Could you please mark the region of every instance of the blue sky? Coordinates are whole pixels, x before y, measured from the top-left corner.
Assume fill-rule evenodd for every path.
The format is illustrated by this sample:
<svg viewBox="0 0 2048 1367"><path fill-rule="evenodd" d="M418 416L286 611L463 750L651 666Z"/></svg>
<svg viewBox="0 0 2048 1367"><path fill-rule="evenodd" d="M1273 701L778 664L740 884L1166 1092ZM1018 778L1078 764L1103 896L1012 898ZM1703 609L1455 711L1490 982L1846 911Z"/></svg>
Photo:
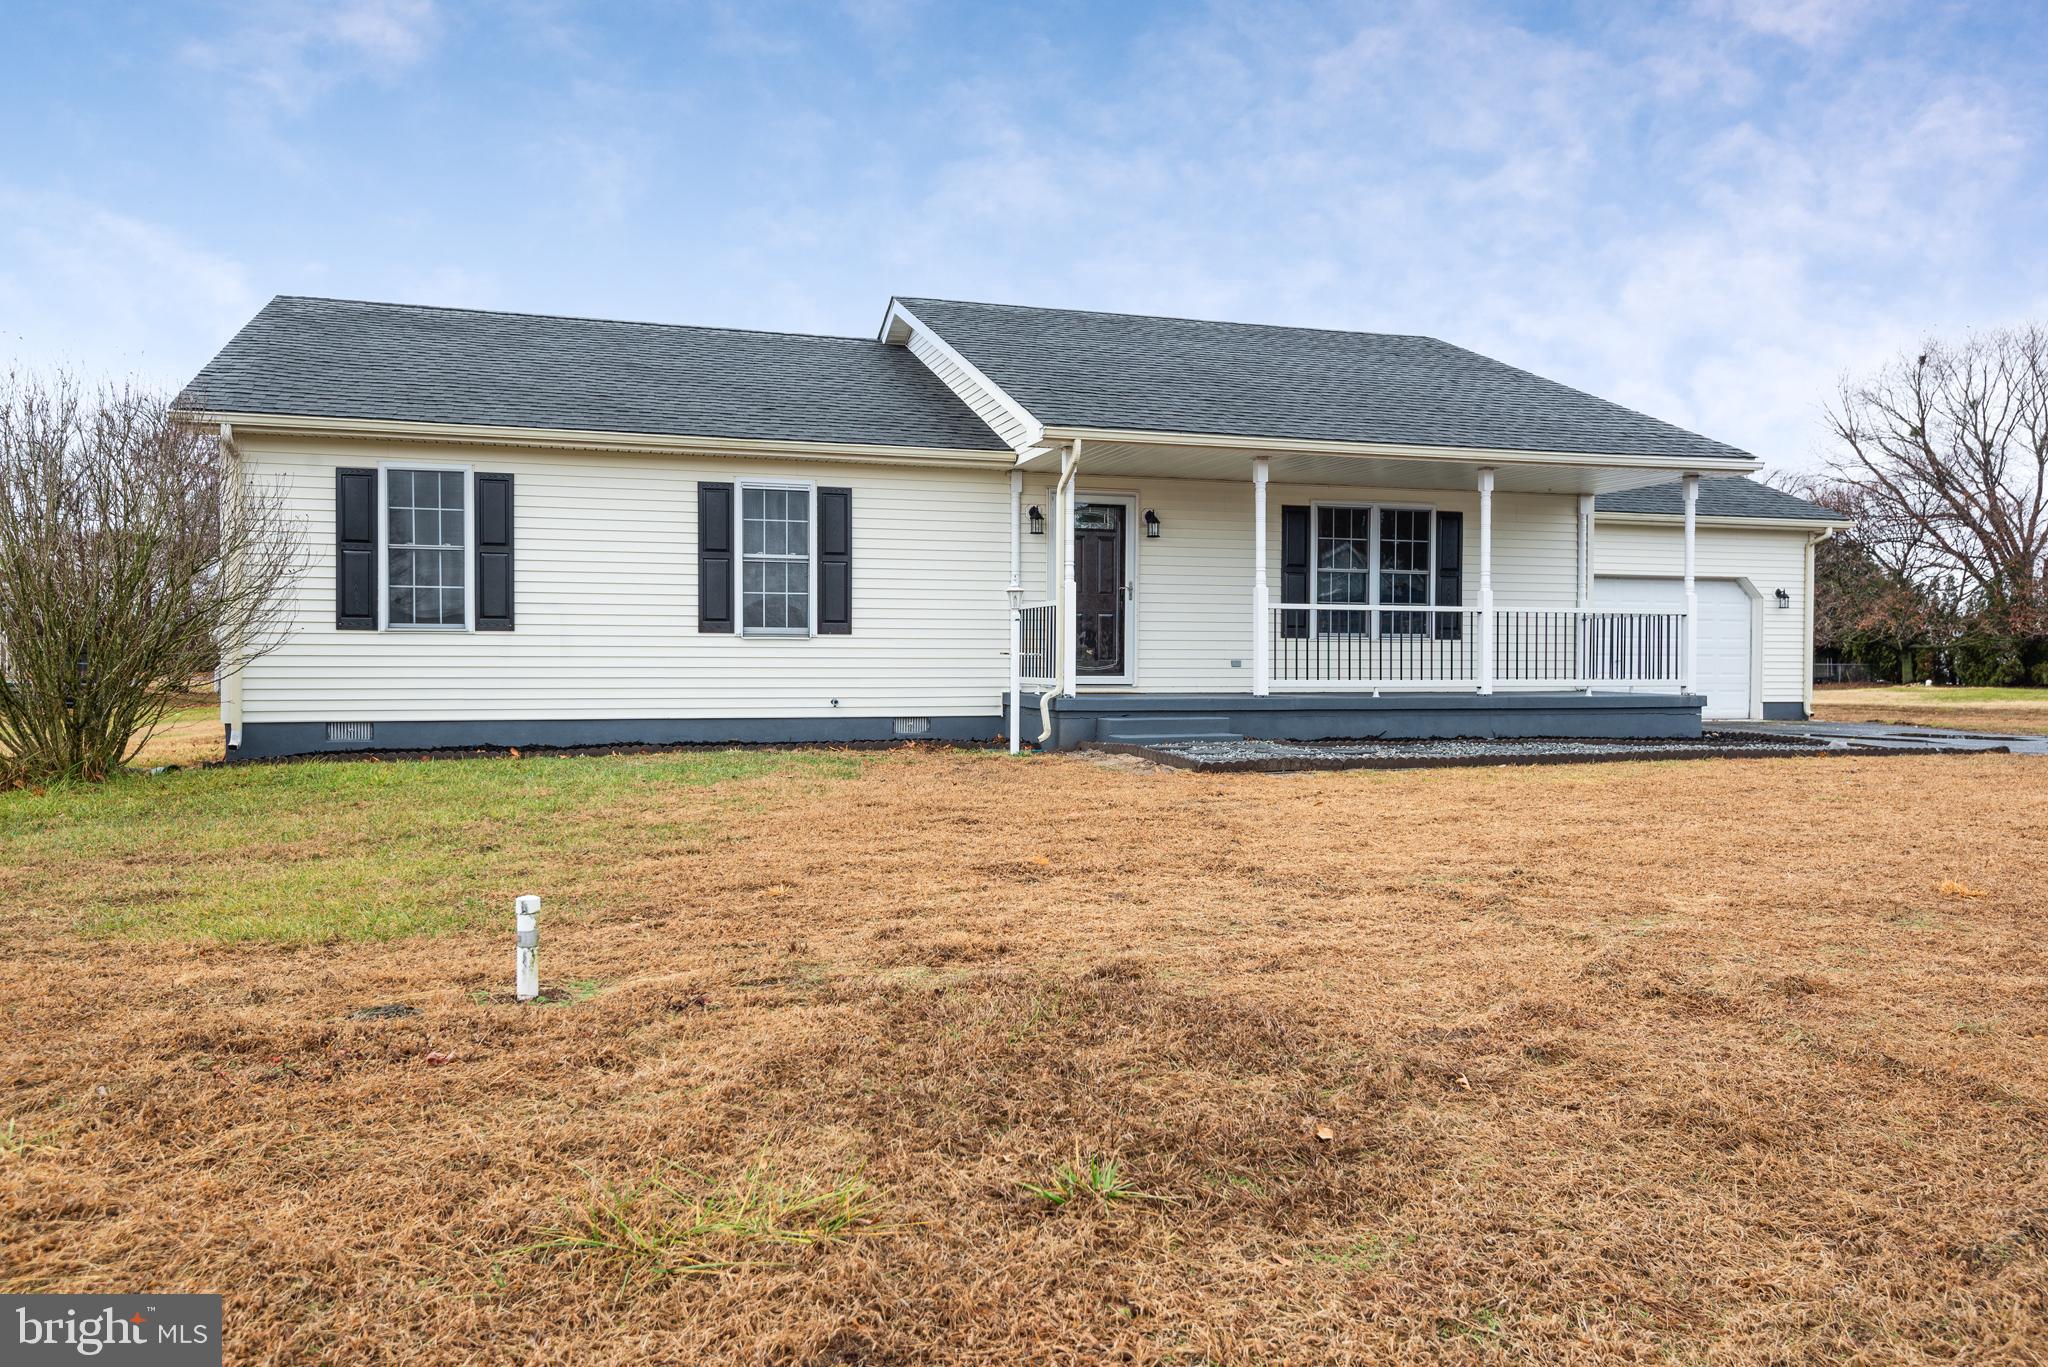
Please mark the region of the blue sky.
<svg viewBox="0 0 2048 1367"><path fill-rule="evenodd" d="M181 382L272 293L307 293L776 329L871 334L892 292L1438 335L1749 448L1777 466L1810 466L1821 448L1820 405L1836 381L1926 334L2048 317L2048 98L2040 78L2048 5L1907 0L1707 0L1671 5L1421 3L1212 5L1039 3L593 4L419 0L128 5L0 0L13 57L0 97L0 359Z"/></svg>

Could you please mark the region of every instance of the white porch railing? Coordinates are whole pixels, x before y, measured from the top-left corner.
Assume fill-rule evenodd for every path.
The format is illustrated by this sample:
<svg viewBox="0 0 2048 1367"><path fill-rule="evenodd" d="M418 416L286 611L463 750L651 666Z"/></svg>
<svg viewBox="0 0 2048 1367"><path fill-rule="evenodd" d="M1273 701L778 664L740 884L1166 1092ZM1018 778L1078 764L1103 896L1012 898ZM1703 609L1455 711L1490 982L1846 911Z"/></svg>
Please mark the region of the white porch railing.
<svg viewBox="0 0 2048 1367"><path fill-rule="evenodd" d="M1480 648L1486 615L1477 610L1284 604L1271 610L1272 685L1304 691L1337 687L1400 690L1482 691L1489 686L1571 688L1679 685L1683 664L1684 615L1564 611L1495 610L1491 669Z"/></svg>
<svg viewBox="0 0 2048 1367"><path fill-rule="evenodd" d="M1283 605L1271 611L1271 679L1275 687L1354 687L1440 689L1477 689L1480 676L1478 613L1468 610L1333 608L1326 605Z"/></svg>
<svg viewBox="0 0 2048 1367"><path fill-rule="evenodd" d="M1020 675L1024 685L1036 687L1058 687L1060 680L1058 645L1058 606L1056 602L1035 602L1021 604L1018 610Z"/></svg>

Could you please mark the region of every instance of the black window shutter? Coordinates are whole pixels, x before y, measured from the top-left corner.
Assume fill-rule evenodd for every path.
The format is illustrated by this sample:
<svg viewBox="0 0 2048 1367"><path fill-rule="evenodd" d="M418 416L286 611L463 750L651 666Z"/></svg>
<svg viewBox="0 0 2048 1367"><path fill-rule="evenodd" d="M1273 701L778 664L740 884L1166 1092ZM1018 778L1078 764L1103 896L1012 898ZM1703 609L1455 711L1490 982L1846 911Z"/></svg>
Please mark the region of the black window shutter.
<svg viewBox="0 0 2048 1367"><path fill-rule="evenodd" d="M1436 514L1435 575L1435 603L1439 609L1458 609L1462 607L1462 512L1441 511ZM1440 614L1435 617L1437 639L1460 639L1462 635L1462 617L1454 614Z"/></svg>
<svg viewBox="0 0 2048 1367"><path fill-rule="evenodd" d="M732 633L734 629L734 585L733 508L734 486L730 483L698 482L698 543L699 633Z"/></svg>
<svg viewBox="0 0 2048 1367"><path fill-rule="evenodd" d="M1308 505L1283 505L1281 509L1281 561L1280 594L1282 603L1304 603L1310 601L1311 509ZM1283 612L1280 634L1282 638L1305 638L1308 634L1308 613L1301 611Z"/></svg>
<svg viewBox="0 0 2048 1367"><path fill-rule="evenodd" d="M377 625L376 584L376 470L342 467L336 471L335 517L336 535L336 627L340 630L375 630Z"/></svg>
<svg viewBox="0 0 2048 1367"><path fill-rule="evenodd" d="M476 527L476 631L510 631L514 629L514 528L513 475L479 473L475 475Z"/></svg>
<svg viewBox="0 0 2048 1367"><path fill-rule="evenodd" d="M817 493L818 535L817 539L819 600L817 630L819 634L851 634L850 521L851 490L847 488L818 488Z"/></svg>

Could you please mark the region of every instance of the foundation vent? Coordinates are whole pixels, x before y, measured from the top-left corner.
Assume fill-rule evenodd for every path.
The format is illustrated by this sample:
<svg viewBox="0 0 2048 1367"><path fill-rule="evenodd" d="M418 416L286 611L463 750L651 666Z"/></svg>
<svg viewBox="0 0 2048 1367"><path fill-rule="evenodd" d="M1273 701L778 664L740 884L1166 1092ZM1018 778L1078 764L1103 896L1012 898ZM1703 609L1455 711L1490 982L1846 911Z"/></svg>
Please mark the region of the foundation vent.
<svg viewBox="0 0 2048 1367"><path fill-rule="evenodd" d="M366 721L354 722L330 722L326 724L326 739L329 743L344 742L370 742L373 737L373 723Z"/></svg>

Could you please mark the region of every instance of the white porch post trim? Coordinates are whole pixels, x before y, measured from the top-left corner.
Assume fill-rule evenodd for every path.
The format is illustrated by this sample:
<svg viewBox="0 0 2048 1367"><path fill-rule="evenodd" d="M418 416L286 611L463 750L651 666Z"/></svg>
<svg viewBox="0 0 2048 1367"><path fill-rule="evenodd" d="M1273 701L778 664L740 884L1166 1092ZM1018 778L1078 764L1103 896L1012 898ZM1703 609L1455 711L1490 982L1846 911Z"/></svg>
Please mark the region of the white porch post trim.
<svg viewBox="0 0 2048 1367"><path fill-rule="evenodd" d="M1019 754L1021 749L1022 707L1022 618L1022 536L1023 474L1022 470L1012 470L1010 477L1010 573L1008 590L1009 614L1009 692L1008 747L1011 754Z"/></svg>
<svg viewBox="0 0 2048 1367"><path fill-rule="evenodd" d="M1252 691L1255 696L1269 696L1271 679L1271 629L1267 570L1268 548L1267 540L1269 459L1260 455L1253 462L1254 517L1253 642L1253 668Z"/></svg>
<svg viewBox="0 0 2048 1367"><path fill-rule="evenodd" d="M1696 509L1700 476L1689 472L1683 479L1684 530L1683 535L1683 585L1684 599L1682 691L1689 693L1695 692L1697 677L1697 634L1696 625L1698 612L1695 575L1696 571Z"/></svg>
<svg viewBox="0 0 2048 1367"><path fill-rule="evenodd" d="M1060 661L1063 695L1073 697L1078 692L1078 634L1075 524L1077 509L1077 481L1082 442L1078 438L1069 444L1062 456L1061 499L1059 503L1060 545L1062 569L1060 603Z"/></svg>
<svg viewBox="0 0 2048 1367"><path fill-rule="evenodd" d="M1574 682L1579 691L1590 693L1589 670L1593 630L1590 617L1593 608L1594 566L1596 523L1594 494L1580 494L1577 499L1578 551L1576 594L1576 626L1574 634Z"/></svg>
<svg viewBox="0 0 2048 1367"><path fill-rule="evenodd" d="M1478 691L1483 695L1493 693L1495 670L1495 629L1492 580L1492 503L1496 471L1483 467L1478 473L1479 511L1479 555L1480 577L1479 595L1480 639Z"/></svg>
<svg viewBox="0 0 2048 1367"><path fill-rule="evenodd" d="M1576 597L1578 611L1585 612L1592 609L1596 523L1595 518L1595 495L1580 494L1577 501L1579 558Z"/></svg>

